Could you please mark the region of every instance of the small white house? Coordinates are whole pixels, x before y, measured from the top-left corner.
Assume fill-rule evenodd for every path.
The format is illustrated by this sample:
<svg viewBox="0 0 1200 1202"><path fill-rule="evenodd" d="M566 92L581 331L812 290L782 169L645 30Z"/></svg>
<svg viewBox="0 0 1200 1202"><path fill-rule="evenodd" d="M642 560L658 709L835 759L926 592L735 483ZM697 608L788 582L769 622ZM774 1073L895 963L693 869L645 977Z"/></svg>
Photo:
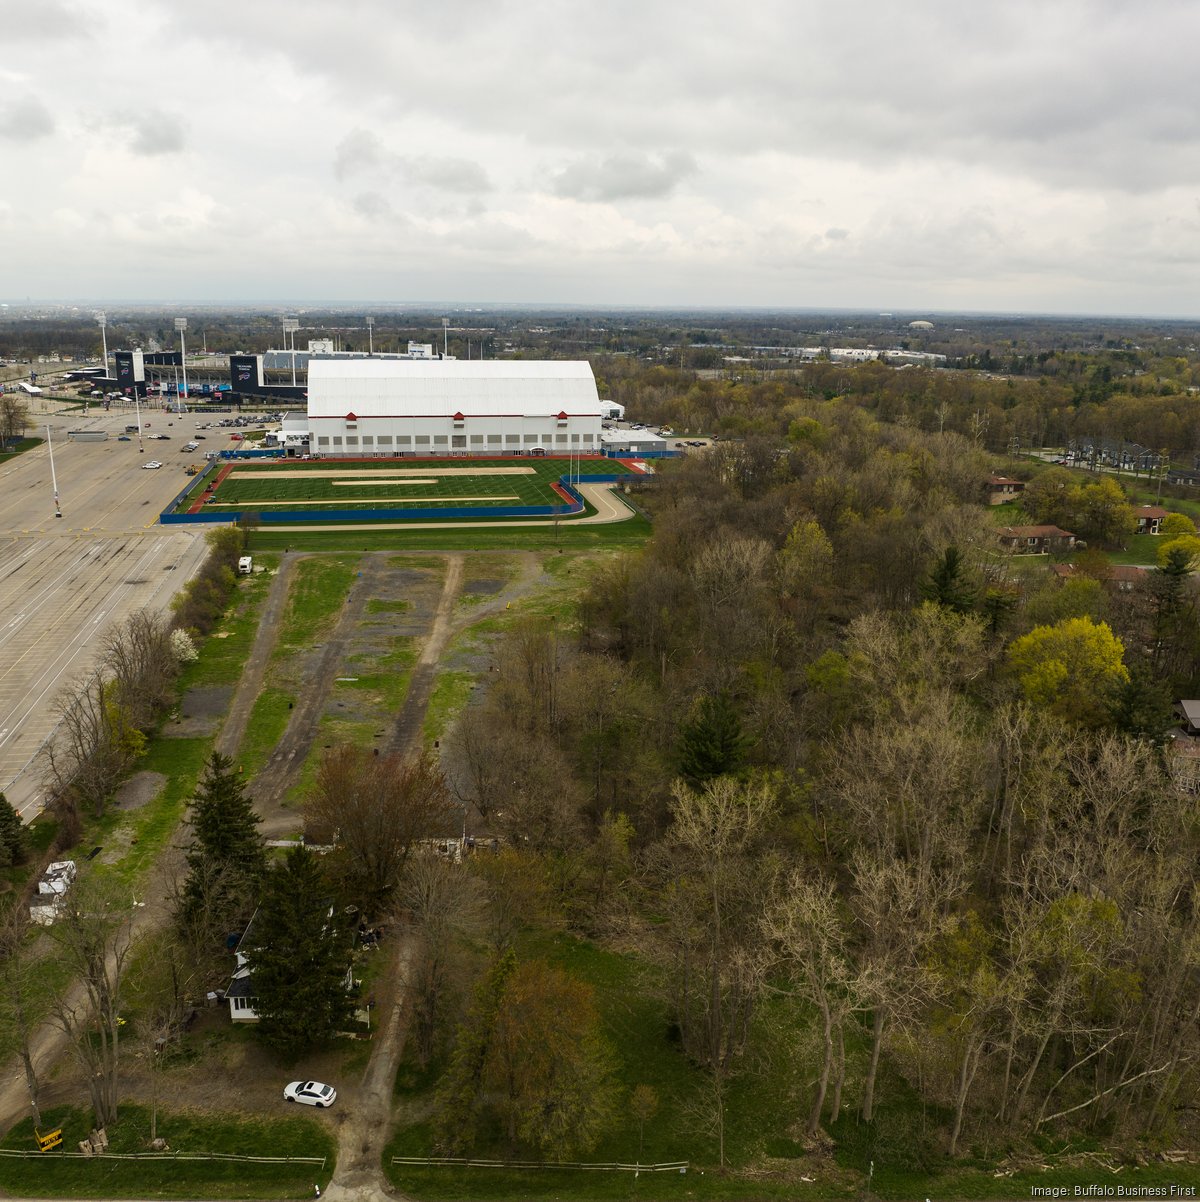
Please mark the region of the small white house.
<svg viewBox="0 0 1200 1202"><path fill-rule="evenodd" d="M31 901L30 908L30 920L40 925L52 925L60 912L65 896L76 879L77 869L74 861L51 862L39 880L37 893Z"/></svg>
<svg viewBox="0 0 1200 1202"><path fill-rule="evenodd" d="M235 960L235 969L225 995L230 1007L230 1017L233 1022L258 1022L260 1017L256 1009L257 1000L247 953L255 947L254 925L257 914L256 910L234 950ZM354 987L353 966L347 968L344 987L349 991ZM331 906L327 914L331 919L334 911Z"/></svg>

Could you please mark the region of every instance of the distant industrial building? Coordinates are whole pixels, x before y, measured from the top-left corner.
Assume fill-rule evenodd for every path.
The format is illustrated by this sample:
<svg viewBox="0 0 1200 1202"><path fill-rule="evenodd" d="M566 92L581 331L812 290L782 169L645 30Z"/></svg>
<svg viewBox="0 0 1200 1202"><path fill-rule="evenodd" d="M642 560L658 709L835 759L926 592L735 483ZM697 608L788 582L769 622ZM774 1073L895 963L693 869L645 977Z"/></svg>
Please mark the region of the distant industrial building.
<svg viewBox="0 0 1200 1202"><path fill-rule="evenodd" d="M666 438L651 431L620 429L604 431L601 438L602 447L607 453L636 454L660 453L667 450L668 443Z"/></svg>
<svg viewBox="0 0 1200 1202"><path fill-rule="evenodd" d="M497 361L394 357L311 357L308 363L308 451L318 457L567 455L599 452L603 411L590 364L576 361ZM295 448L303 434L294 422L284 427L285 444Z"/></svg>

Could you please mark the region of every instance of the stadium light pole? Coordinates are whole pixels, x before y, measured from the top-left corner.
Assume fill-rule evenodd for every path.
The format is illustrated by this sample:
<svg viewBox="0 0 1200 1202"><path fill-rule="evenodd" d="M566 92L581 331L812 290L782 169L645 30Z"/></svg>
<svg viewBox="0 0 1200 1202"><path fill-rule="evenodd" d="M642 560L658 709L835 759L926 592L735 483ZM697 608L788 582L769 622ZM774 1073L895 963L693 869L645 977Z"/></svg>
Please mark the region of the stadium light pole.
<svg viewBox="0 0 1200 1202"><path fill-rule="evenodd" d="M449 319L443 316L442 321L444 337L444 358L448 357L448 335Z"/></svg>
<svg viewBox="0 0 1200 1202"><path fill-rule="evenodd" d="M373 316L366 316L365 321L368 330L369 344L369 355L373 356L373 326L375 320Z"/></svg>
<svg viewBox="0 0 1200 1202"><path fill-rule="evenodd" d="M186 368L185 331L187 327L187 318L174 318L174 327L179 333L181 345L181 359L183 382L183 393L185 397L188 393L188 388ZM177 394L176 403L177 412L181 410L182 401Z"/></svg>
<svg viewBox="0 0 1200 1202"><path fill-rule="evenodd" d="M52 480L53 495L55 510L55 517L61 519L62 515L59 499L53 455L53 451L49 424L45 426L46 431L47 443Z"/></svg>
<svg viewBox="0 0 1200 1202"><path fill-rule="evenodd" d="M282 323L285 336L285 345L286 343L287 335L291 334L291 357L292 379L292 386L296 388L296 371L295 352L294 335L299 326L298 320L294 318L285 318Z"/></svg>
<svg viewBox="0 0 1200 1202"><path fill-rule="evenodd" d="M107 382L108 376L108 356L106 338L106 314L102 312L97 314L95 319L101 330L102 336L104 377Z"/></svg>

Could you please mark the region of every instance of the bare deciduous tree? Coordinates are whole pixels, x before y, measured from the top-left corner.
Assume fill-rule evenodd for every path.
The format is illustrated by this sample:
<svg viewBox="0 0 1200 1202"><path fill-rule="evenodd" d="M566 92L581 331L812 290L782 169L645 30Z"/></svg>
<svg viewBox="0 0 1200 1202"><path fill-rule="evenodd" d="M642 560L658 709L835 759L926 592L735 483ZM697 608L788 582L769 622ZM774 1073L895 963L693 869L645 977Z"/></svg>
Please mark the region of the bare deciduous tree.
<svg viewBox="0 0 1200 1202"><path fill-rule="evenodd" d="M453 994L462 982L462 961L458 950L461 941L482 932L485 920L485 897L478 878L472 875L462 866L436 855L416 855L409 861L401 890L402 905L409 918L415 942L408 981L418 1055L423 1066L428 1063L433 1054L448 995Z"/></svg>
<svg viewBox="0 0 1200 1202"><path fill-rule="evenodd" d="M384 905L396 886L411 848L418 840L446 833L453 816L446 783L434 759L422 753L403 760L399 756L378 757L363 749L343 744L325 753L318 768L315 788L305 803L308 820L334 832L338 851L344 859L350 884L361 893L364 906L372 913Z"/></svg>
<svg viewBox="0 0 1200 1202"><path fill-rule="evenodd" d="M54 797L68 797L90 807L97 816L103 815L105 803L144 747L144 739L117 696L112 682L101 669L88 679L79 691L61 693L53 706L58 722L55 735L46 745L43 754L44 777L48 792Z"/></svg>
<svg viewBox="0 0 1200 1202"><path fill-rule="evenodd" d="M123 623L107 632L102 644L103 662L115 685L115 696L125 708L135 726L145 728L157 714L174 700L172 686L178 671L178 662L171 643L171 628L164 615L142 609L133 613Z"/></svg>
<svg viewBox="0 0 1200 1202"><path fill-rule="evenodd" d="M86 1079L96 1123L102 1127L116 1120L119 1085L121 1006L127 966L132 944L133 904L117 885L85 876L76 882L50 933L77 985L60 998L52 1008L52 1019L69 1038L76 1063Z"/></svg>

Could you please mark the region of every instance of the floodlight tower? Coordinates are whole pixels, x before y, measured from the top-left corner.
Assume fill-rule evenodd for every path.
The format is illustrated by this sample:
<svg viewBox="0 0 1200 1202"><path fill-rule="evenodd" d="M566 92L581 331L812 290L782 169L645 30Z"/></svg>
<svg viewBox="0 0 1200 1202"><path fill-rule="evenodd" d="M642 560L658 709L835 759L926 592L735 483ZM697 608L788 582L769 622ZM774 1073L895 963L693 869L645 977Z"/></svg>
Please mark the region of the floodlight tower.
<svg viewBox="0 0 1200 1202"><path fill-rule="evenodd" d="M179 332L181 345L181 357L183 381L183 393L185 397L188 393L188 387L186 369L186 355L184 334L187 327L187 318L175 318L174 323L175 329ZM182 405L181 399L177 396L176 401L178 407Z"/></svg>
<svg viewBox="0 0 1200 1202"><path fill-rule="evenodd" d="M448 337L449 319L443 316L442 321L444 336L444 358L448 357Z"/></svg>
<svg viewBox="0 0 1200 1202"><path fill-rule="evenodd" d="M284 318L282 324L285 335L285 348L287 341L287 336L291 334L291 352L292 386L296 387L296 369L294 335L299 326L298 320L294 318Z"/></svg>
<svg viewBox="0 0 1200 1202"><path fill-rule="evenodd" d="M96 314L95 319L101 330L102 336L104 377L107 382L108 375L108 358L106 338L106 314L102 312Z"/></svg>
<svg viewBox="0 0 1200 1202"><path fill-rule="evenodd" d="M369 355L373 356L373 327L375 320L373 316L368 316L364 319L368 330L369 342Z"/></svg>

